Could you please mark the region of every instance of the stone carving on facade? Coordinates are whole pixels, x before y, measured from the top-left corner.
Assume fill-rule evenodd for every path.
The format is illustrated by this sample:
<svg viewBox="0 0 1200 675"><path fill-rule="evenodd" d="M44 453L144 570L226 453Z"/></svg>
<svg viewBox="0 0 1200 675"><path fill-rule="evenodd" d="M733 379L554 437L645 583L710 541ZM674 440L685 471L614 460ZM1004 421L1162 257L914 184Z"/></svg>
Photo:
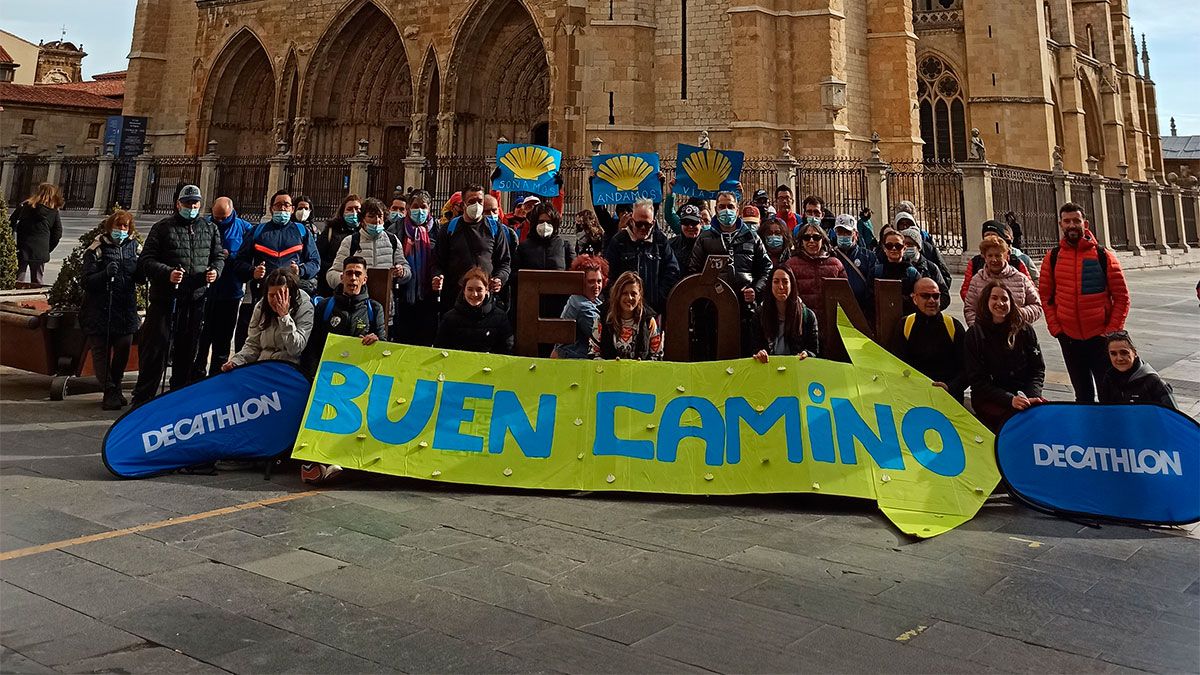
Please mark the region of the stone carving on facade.
<svg viewBox="0 0 1200 675"><path fill-rule="evenodd" d="M297 117L294 121L292 149L295 154L304 154L307 150L306 146L308 138L311 122L308 117Z"/></svg>
<svg viewBox="0 0 1200 675"><path fill-rule="evenodd" d="M277 144L287 142L287 120L283 118L279 118L274 121L272 135L272 139Z"/></svg>
<svg viewBox="0 0 1200 675"><path fill-rule="evenodd" d="M709 135L707 130L702 130L699 135L698 142L699 147L706 149L711 149L711 143Z"/></svg>
<svg viewBox="0 0 1200 675"><path fill-rule="evenodd" d="M981 162L986 162L986 149L978 128L972 128L971 133L971 147L968 155L971 160Z"/></svg>
<svg viewBox="0 0 1200 675"><path fill-rule="evenodd" d="M1053 170L1056 172L1060 172L1064 171L1064 166L1063 157L1064 149L1060 146L1055 145L1052 153L1053 163Z"/></svg>

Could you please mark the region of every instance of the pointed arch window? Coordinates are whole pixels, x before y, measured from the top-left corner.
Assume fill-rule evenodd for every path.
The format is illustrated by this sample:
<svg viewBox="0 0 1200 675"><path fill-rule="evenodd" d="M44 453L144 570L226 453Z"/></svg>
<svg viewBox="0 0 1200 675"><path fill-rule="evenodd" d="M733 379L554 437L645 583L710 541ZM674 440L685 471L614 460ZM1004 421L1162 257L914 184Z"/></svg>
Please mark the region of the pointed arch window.
<svg viewBox="0 0 1200 675"><path fill-rule="evenodd" d="M919 104L921 136L924 142L924 159L929 160L945 160L962 161L967 159L967 143L965 109L965 101L959 78L941 58L935 55L926 55L919 60L918 69L917 95Z"/></svg>

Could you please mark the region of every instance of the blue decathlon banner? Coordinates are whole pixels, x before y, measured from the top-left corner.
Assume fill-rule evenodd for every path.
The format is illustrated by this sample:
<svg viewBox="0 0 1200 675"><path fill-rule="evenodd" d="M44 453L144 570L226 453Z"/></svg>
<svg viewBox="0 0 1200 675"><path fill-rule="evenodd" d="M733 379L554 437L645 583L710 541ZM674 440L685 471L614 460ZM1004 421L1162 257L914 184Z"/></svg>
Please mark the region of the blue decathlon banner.
<svg viewBox="0 0 1200 675"><path fill-rule="evenodd" d="M1154 405L1063 404L1042 404L1016 414L1003 427L996 441L998 466L1017 496L1036 506L1066 514L1087 515L1152 524L1183 524L1200 520L1200 424L1178 411Z"/></svg>
<svg viewBox="0 0 1200 675"><path fill-rule="evenodd" d="M146 477L187 467L227 459L260 459L273 457L292 447L307 403L310 384L297 368L287 362L268 361L251 364L210 377L160 396L120 417L108 431L103 441L102 458L107 468L117 476L128 478Z"/></svg>
<svg viewBox="0 0 1200 675"><path fill-rule="evenodd" d="M594 205L630 204L644 198L657 202L662 202L662 185L659 178L660 162L658 153L640 153L636 154L619 154L597 155L592 157L592 167L597 179L592 184L592 196Z"/></svg>
<svg viewBox="0 0 1200 675"><path fill-rule="evenodd" d="M561 165L562 155L561 151L543 146L524 144L499 144L497 150L497 167L500 175L492 180L492 189L502 192L517 192L522 191L545 197L559 196L559 188L555 180Z"/></svg>
<svg viewBox="0 0 1200 675"><path fill-rule="evenodd" d="M677 146L677 163L673 193L703 199L715 199L720 191L732 191L737 193L740 199L740 175L744 160L744 153L737 151L713 150L682 144Z"/></svg>

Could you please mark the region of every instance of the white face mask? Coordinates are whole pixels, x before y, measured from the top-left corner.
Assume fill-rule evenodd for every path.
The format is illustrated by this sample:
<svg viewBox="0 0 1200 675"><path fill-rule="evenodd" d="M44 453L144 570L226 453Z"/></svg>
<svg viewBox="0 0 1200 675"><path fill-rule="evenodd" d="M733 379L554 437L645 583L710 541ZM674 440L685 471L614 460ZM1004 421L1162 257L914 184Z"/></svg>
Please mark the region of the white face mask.
<svg viewBox="0 0 1200 675"><path fill-rule="evenodd" d="M295 219L302 222L307 222L308 219L311 213L310 209L297 209L294 214Z"/></svg>
<svg viewBox="0 0 1200 675"><path fill-rule="evenodd" d="M481 203L473 203L466 206L464 210L464 214L468 220L477 221L481 218L483 211L483 207Z"/></svg>
<svg viewBox="0 0 1200 675"><path fill-rule="evenodd" d="M537 234L544 238L548 238L552 236L553 232L553 226L549 223L539 223L536 228Z"/></svg>

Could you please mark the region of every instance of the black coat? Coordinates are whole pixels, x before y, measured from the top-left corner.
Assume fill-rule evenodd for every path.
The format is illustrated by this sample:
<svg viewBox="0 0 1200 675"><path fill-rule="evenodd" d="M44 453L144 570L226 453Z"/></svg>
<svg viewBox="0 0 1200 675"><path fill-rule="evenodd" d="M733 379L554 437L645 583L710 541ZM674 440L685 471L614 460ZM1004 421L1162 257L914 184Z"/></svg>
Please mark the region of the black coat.
<svg viewBox="0 0 1200 675"><path fill-rule="evenodd" d="M183 268L184 278L180 285L181 298L191 297L195 299L201 297L205 291L205 277L207 270L212 269L219 274L223 271L225 260L222 237L218 226L201 217L189 220L176 213L156 223L145 240L139 260L139 274L151 284L150 293L151 299L169 299L173 291L169 278L174 269Z"/></svg>
<svg viewBox="0 0 1200 675"><path fill-rule="evenodd" d="M967 331L957 319L950 317L955 328L953 339L948 332L945 323L945 315L940 313L931 318L917 311L914 315L912 328L908 336L904 337L904 327L907 317L898 326L899 334L894 343L898 346L897 357L934 381L946 384L951 394L960 401L968 384L964 364Z"/></svg>
<svg viewBox="0 0 1200 675"><path fill-rule="evenodd" d="M62 225L59 211L40 204L31 207L28 202L24 202L12 212L10 222L14 231L20 260L29 263L44 263L49 261L51 252L56 248L62 237Z"/></svg>
<svg viewBox="0 0 1200 675"><path fill-rule="evenodd" d="M512 266L512 254L504 225L498 225L494 233L485 221L470 224L461 217L456 217L444 226L439 225L433 238L436 242L433 249L433 275L444 275L444 292L459 293L458 283L462 276L474 266L479 266L491 278L499 278L503 284L508 282Z"/></svg>
<svg viewBox="0 0 1200 675"><path fill-rule="evenodd" d="M1045 372L1045 366L1034 329L1028 325L1022 326L1016 334L1013 348L1007 346L1007 327L987 320L979 320L968 330L966 344L965 369L973 400L978 397L982 400L1002 406L1008 407L1017 392L1022 392L1026 397L1033 398L1041 396Z"/></svg>
<svg viewBox="0 0 1200 675"><path fill-rule="evenodd" d="M354 337L360 337L373 333L382 340L387 340L387 330L383 306L377 301L370 299L366 287L356 296L347 296L342 294L340 285L332 296L318 300L314 307L313 328L301 358L301 369L311 378L315 373L321 357L327 337L331 334ZM333 307L328 309L327 304L333 302Z"/></svg>
<svg viewBox="0 0 1200 675"><path fill-rule="evenodd" d="M915 283L919 278L929 278L937 284L941 294L940 309L944 311L948 308L951 301L948 284L937 266L924 257L919 258L911 263L903 260L897 263L891 262L884 257L876 265L874 272L874 279L895 280L902 280L902 286L901 290L903 311L905 315L917 312L916 308L912 301L911 297Z"/></svg>
<svg viewBox="0 0 1200 675"><path fill-rule="evenodd" d="M1178 409L1171 386L1163 380L1153 368L1138 358L1129 371L1122 373L1110 367L1100 383L1098 394L1100 403L1150 403L1160 405L1174 409Z"/></svg>
<svg viewBox="0 0 1200 675"><path fill-rule="evenodd" d="M115 336L130 335L136 332L140 325L136 297L138 243L131 237L120 244L114 243L108 235L98 235L84 253L81 284L84 295L79 315L80 324L85 334L92 336Z"/></svg>
<svg viewBox="0 0 1200 675"><path fill-rule="evenodd" d="M816 357L820 355L820 340L817 319L815 313L808 306L801 305L801 330L799 334L789 335L786 339L789 355L798 355L802 352L807 352L810 357ZM761 318L761 307L754 323L758 329L756 348L766 350L769 355L776 355L774 329L769 334ZM768 298L763 302L775 302L774 298Z"/></svg>
<svg viewBox="0 0 1200 675"><path fill-rule="evenodd" d="M460 297L453 308L443 316L434 343L435 347L482 353L507 354L511 353L513 346L513 331L506 312L495 304L489 296L480 307L472 307L464 298Z"/></svg>
<svg viewBox="0 0 1200 675"><path fill-rule="evenodd" d="M733 262L732 268L726 267L721 276L735 292L740 292L747 287L753 288L758 298L762 298L769 282L769 275L772 265L763 243L756 232L739 220L738 227L732 234L730 245L726 246L725 239L718 226L701 232L693 248L688 269L689 273L698 274L702 272L709 256L732 256Z"/></svg>
<svg viewBox="0 0 1200 675"><path fill-rule="evenodd" d="M319 292L329 295L333 292L325 283L326 272L332 267L336 255L344 238L350 235L357 229L357 225L352 226L345 222L342 216L327 221L316 241L320 260L320 269L317 275L318 287Z"/></svg>
<svg viewBox="0 0 1200 675"><path fill-rule="evenodd" d="M574 246L556 233L549 238L545 238L533 233L523 242L518 245L513 261L513 269L518 271L522 269L545 270L568 270L575 257Z"/></svg>
<svg viewBox="0 0 1200 675"><path fill-rule="evenodd" d="M647 238L640 241L634 241L627 230L622 230L611 238L605 252L609 267L609 279L614 281L625 271L635 271L642 280L644 301L659 313L664 313L668 296L680 277L680 265L671 249L669 240L659 227L655 227Z"/></svg>
<svg viewBox="0 0 1200 675"><path fill-rule="evenodd" d="M682 265L689 265L691 260L693 250L699 237L693 238L689 238L682 235L678 235L670 240L670 246L676 257L680 261ZM686 276L688 270L683 270L681 276Z"/></svg>

